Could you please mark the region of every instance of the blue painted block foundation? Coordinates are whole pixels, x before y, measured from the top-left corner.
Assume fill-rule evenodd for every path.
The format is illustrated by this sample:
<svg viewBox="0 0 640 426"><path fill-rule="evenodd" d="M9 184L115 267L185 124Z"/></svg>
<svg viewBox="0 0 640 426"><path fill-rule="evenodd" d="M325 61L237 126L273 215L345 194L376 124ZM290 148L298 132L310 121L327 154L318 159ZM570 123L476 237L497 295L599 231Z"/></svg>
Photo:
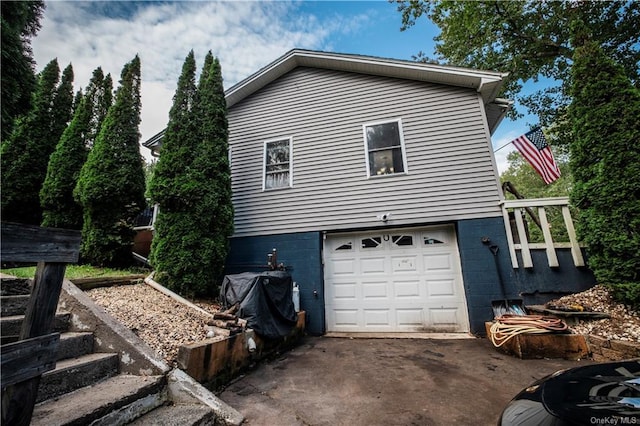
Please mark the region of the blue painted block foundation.
<svg viewBox="0 0 640 426"><path fill-rule="evenodd" d="M301 309L306 311L306 330L309 334L320 335L325 332L324 301L324 282L321 258L322 248L322 234L318 232L309 232L278 235L232 238L231 242L230 253L227 259L226 274L232 274L244 272L258 272L267 270L267 255L275 248L277 252L277 263L283 263L294 281L298 283L300 290L300 301Z"/></svg>
<svg viewBox="0 0 640 426"><path fill-rule="evenodd" d="M541 304L566 294L582 291L595 285L595 279L592 272L587 268L575 268L569 249L557 249L560 268L549 268L544 250L532 250L534 268L512 268L503 218L493 218L459 221L457 225L457 234L470 322L471 333L485 335L484 323L493 319L492 300L519 299L525 304ZM494 245L498 248L495 255L489 247ZM489 244L483 244L483 238L489 238ZM519 265L523 264L518 254Z"/></svg>
<svg viewBox="0 0 640 426"><path fill-rule="evenodd" d="M560 268L549 268L544 250L532 251L534 269L512 268L503 219L493 218L458 221L456 229L471 332L480 335L485 335L484 323L493 319L492 301L508 299L521 299L526 304L541 304L565 294L582 291L591 287L596 283L590 269L574 267L569 250L557 250ZM306 332L318 335L325 334L324 281L322 258L322 232L307 232L277 235L232 238L230 254L227 260L226 274L266 271L267 255L276 249L278 262L282 262L300 288L300 303L307 316ZM491 246L497 251L494 256ZM488 238L488 245L482 242Z"/></svg>

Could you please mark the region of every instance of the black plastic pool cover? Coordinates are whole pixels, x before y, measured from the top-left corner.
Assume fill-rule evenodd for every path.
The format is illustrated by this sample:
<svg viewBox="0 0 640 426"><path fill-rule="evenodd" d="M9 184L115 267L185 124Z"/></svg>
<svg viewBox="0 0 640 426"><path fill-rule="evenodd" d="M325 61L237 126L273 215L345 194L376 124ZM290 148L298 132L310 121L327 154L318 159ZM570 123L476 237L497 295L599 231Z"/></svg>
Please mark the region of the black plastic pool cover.
<svg viewBox="0 0 640 426"><path fill-rule="evenodd" d="M297 322L297 318L292 299L292 277L285 271L267 271L259 273L249 272L225 276L222 285L220 299L225 310L239 302L238 317L248 320L246 325L261 336L272 339L284 337L289 334Z"/></svg>

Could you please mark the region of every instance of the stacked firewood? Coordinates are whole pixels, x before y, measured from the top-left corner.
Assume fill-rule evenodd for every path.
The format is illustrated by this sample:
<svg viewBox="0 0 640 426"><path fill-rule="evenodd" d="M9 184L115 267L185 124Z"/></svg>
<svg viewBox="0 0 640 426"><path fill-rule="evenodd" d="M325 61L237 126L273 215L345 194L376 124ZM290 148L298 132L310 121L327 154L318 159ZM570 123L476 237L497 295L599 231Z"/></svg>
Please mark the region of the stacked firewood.
<svg viewBox="0 0 640 426"><path fill-rule="evenodd" d="M243 332L247 326L247 322L245 319L239 318L236 314L239 308L239 303L224 311L215 313L214 313L212 318L206 323L212 330L214 335L219 335L228 336L237 334Z"/></svg>

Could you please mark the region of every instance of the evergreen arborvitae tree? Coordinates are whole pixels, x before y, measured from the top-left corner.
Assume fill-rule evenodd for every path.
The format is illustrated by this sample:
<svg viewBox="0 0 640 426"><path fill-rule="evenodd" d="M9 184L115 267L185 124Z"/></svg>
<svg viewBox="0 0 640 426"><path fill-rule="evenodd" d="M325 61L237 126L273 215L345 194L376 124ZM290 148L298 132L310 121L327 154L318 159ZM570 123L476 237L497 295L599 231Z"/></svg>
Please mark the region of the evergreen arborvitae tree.
<svg viewBox="0 0 640 426"><path fill-rule="evenodd" d="M221 67L218 59L208 52L198 87L194 109L201 137L201 141L195 159L193 169L198 176L197 181L207 189L195 210L202 221L201 227L203 234L203 248L200 260L203 266L203 282L208 284L207 291L217 293L223 277L224 268L229 249L229 238L233 232L233 220L234 214L232 202L231 179L228 151L228 129L226 104Z"/></svg>
<svg viewBox="0 0 640 426"><path fill-rule="evenodd" d="M35 36L40 27L40 20L45 6L42 0L36 1L6 1L0 2L1 12L1 57L2 64L0 104L1 118L0 129L2 142L6 140L11 134L15 119L28 113L31 107L31 97L36 88L36 78L30 43L30 39Z"/></svg>
<svg viewBox="0 0 640 426"><path fill-rule="evenodd" d="M82 169L73 195L82 206L84 215L81 251L82 259L96 266L126 266L132 263L131 249L134 237L133 224L135 218L145 205L144 193L145 183L142 158L139 151L140 95L140 61L137 55L132 61L124 66L121 76L120 86L116 92L114 105L108 110L94 144Z"/></svg>
<svg viewBox="0 0 640 426"><path fill-rule="evenodd" d="M40 193L41 206L43 210L42 226L72 229L81 229L83 222L83 209L73 196L73 191L77 183L80 171L87 158L88 153L112 100L112 84L110 76L105 77L100 67L94 71L85 95L81 97L72 121L65 130L54 152L50 158L46 177Z"/></svg>
<svg viewBox="0 0 640 426"><path fill-rule="evenodd" d="M40 225L41 215L39 193L45 177L49 158L70 118L73 99L72 85L73 81L73 72L70 65L65 69L61 83L57 86L59 75L58 61L54 59L45 67L39 78L39 83L32 102L33 107L29 114L18 120L10 137L2 146L2 220Z"/></svg>
<svg viewBox="0 0 640 426"><path fill-rule="evenodd" d="M198 286L199 265L194 265L192 256L200 250L200 240L201 233L196 230L199 224L192 222L192 213L201 195L202 188L193 179L192 166L199 141L197 125L193 111L196 89L195 79L196 65L193 50L185 58L169 115L169 122L164 136L160 159L157 163L149 187L149 193L153 201L159 204L160 208L155 227L151 256L151 262L156 272L156 279L168 288L185 295L194 295Z"/></svg>
<svg viewBox="0 0 640 426"><path fill-rule="evenodd" d="M228 153L226 106L219 62L208 52L197 88L195 84L195 61L191 51L185 61L174 99L160 157L151 182L150 191L153 200L160 204L160 212L157 219L151 258L158 280L171 289L188 296L201 295L214 296L218 293L228 249L228 239L233 230L233 214Z"/></svg>
<svg viewBox="0 0 640 426"><path fill-rule="evenodd" d="M575 182L571 194L572 203L580 210L577 227L580 238L588 245L589 264L599 282L605 284L621 285L636 298L640 297L640 187L640 103L640 91L633 86L621 67L604 54L599 46L587 39L578 40L573 67L573 101L569 110L575 138L571 145L570 163ZM578 29L576 38L584 37L585 32ZM640 298L634 302L640 305Z"/></svg>

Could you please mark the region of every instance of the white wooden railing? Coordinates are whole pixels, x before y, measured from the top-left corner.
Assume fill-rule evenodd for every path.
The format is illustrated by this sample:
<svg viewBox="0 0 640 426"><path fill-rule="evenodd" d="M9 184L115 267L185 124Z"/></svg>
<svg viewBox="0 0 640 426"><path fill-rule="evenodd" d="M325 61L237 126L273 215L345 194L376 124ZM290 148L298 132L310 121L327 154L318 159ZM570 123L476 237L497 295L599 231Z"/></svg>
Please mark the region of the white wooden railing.
<svg viewBox="0 0 640 426"><path fill-rule="evenodd" d="M524 268L533 268L531 249L545 249L549 267L559 267L556 248L570 248L575 266L585 266L580 244L577 239L574 226L569 207L569 201L568 197L507 200L502 201L503 214L511 260L513 268L520 268L516 254L519 249ZM569 241L553 241L550 227L545 207L560 206ZM528 234L523 217L527 210L537 213L545 243L532 243L528 241ZM509 213L514 212L516 229L512 230Z"/></svg>

